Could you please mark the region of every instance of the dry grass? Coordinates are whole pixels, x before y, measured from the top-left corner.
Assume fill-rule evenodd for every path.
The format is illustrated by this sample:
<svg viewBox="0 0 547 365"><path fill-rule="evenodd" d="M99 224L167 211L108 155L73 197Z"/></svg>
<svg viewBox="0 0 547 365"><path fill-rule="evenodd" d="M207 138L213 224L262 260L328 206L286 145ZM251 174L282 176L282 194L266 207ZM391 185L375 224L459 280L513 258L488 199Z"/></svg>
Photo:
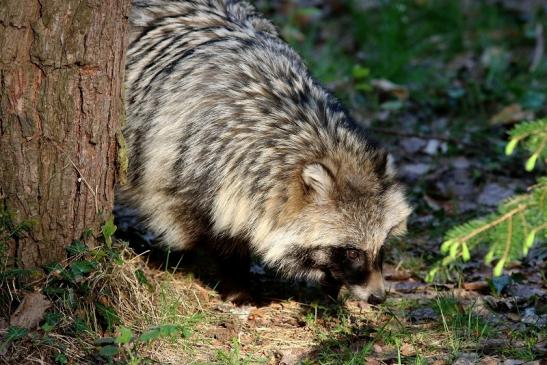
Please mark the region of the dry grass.
<svg viewBox="0 0 547 365"><path fill-rule="evenodd" d="M68 271L72 262L104 255L100 248L75 256L61 264L59 268L50 272L48 276L32 283L29 287L47 293L53 305L50 311L61 315L53 331L46 332L41 328L35 329L23 338L11 343L0 361L5 364L24 363L52 363L58 353L64 353L71 363L86 364L95 364L101 361L97 354L97 338L118 335L119 325L130 328L137 335L153 327L168 324L180 325L185 335L136 346L140 358L164 364L181 364L227 362L222 356L253 359L261 363L274 362L273 354L280 349L297 347L308 348L315 344L313 331L301 327L305 324L299 320L303 307L295 302L275 303L259 309L255 307L237 307L221 300L218 294L187 275L157 270L147 264L145 256L138 256L125 246L120 246L120 264L102 258L98 267L76 283L79 288L85 287L86 295L82 295L69 285L58 280L63 276L61 267ZM117 317L115 326L110 330L100 314L100 306L111 308ZM75 334L73 328L75 322L83 319L90 328ZM25 295L11 285L10 296L17 301ZM50 294L46 288L64 289L62 294ZM7 328L0 329L0 335L6 339ZM234 355L234 346L238 346L239 354Z"/></svg>
<svg viewBox="0 0 547 365"><path fill-rule="evenodd" d="M175 271L158 270L148 263L146 256L139 256L122 244L113 250L99 248L74 256L44 278L31 284L32 290L45 292L53 305L49 312L59 314L59 319L50 330L43 324L9 345L0 358L1 364L43 364L66 363L59 354L63 354L70 364L99 364L108 362L98 352L119 334L122 327L130 328L135 337L157 326L174 325L178 328L176 335L145 343L136 341L119 346L119 354L111 358L115 364L143 364L147 363L170 364L361 364L370 359L386 364L397 363L400 355L405 363L449 363L457 358L461 352L481 352L481 343L498 334L493 329L494 323L479 305L470 306L478 297L457 297L454 290L442 293L426 288L405 294L394 292L386 305L378 307L361 306L350 300L342 302L320 302L321 295L273 300L256 306L238 307L223 301L215 291L190 275ZM61 280L74 263L84 259L97 263L93 270L71 283ZM413 312L421 308L429 308L437 317L416 319ZM110 308L116 316L109 324L99 307ZM22 298L25 293L12 287L12 298ZM278 292L279 287L293 284L276 282L271 292ZM86 323L89 328L76 330L75 325L78 321ZM4 327L0 334L5 342L7 331ZM501 349L495 348L493 354L499 356ZM295 291L313 290L302 286ZM485 327L486 320L492 322Z"/></svg>

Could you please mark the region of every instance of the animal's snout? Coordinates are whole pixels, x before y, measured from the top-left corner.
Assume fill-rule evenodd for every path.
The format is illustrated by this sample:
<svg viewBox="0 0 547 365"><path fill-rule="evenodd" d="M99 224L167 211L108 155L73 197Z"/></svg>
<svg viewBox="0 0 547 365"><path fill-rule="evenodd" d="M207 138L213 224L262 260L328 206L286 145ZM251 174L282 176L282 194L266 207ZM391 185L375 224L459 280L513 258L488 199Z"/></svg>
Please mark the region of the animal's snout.
<svg viewBox="0 0 547 365"><path fill-rule="evenodd" d="M370 274L366 283L362 285L354 285L349 287L351 291L354 296L363 301L366 301L371 304L380 304L384 302L386 298L386 294L385 290L383 277L381 271L369 273Z"/></svg>
<svg viewBox="0 0 547 365"><path fill-rule="evenodd" d="M382 293L373 293L369 295L368 299L368 303L375 305L383 303L385 301L386 297L385 291L380 292Z"/></svg>

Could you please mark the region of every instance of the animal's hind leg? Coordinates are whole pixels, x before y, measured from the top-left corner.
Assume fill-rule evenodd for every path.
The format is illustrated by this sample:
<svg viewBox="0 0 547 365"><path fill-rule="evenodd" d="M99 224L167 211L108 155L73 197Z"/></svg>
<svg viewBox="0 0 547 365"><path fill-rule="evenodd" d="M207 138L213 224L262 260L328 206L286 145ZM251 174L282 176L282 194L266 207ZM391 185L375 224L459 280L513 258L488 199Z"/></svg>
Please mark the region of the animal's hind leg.
<svg viewBox="0 0 547 365"><path fill-rule="evenodd" d="M207 223L203 221L202 216L191 205L187 204L178 196L171 196L163 194L156 194L150 199L144 201L142 207L148 218L148 226L152 228L166 246L173 250L191 250L195 245L203 236L207 229Z"/></svg>

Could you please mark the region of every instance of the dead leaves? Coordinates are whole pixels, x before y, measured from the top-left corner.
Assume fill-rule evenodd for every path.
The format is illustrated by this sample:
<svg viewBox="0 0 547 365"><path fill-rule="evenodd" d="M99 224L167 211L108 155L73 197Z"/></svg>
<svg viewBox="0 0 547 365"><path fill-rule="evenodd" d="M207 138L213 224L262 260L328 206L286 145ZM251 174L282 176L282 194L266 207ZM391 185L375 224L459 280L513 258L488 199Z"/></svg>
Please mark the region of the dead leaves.
<svg viewBox="0 0 547 365"><path fill-rule="evenodd" d="M10 325L30 329L35 329L44 317L45 313L53 304L41 293L29 293L24 296L22 301L16 310L12 315L10 319Z"/></svg>
<svg viewBox="0 0 547 365"><path fill-rule="evenodd" d="M520 104L514 103L503 108L490 119L490 123L493 125L512 124L526 120L532 120L534 117L534 113L530 111L524 110Z"/></svg>

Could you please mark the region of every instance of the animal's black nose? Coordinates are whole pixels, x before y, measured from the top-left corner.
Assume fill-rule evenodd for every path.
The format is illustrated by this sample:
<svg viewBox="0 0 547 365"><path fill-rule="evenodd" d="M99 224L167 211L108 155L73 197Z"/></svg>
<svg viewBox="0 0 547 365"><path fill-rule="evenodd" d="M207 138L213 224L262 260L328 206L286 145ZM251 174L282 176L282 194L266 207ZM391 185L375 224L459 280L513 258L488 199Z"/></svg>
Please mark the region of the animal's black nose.
<svg viewBox="0 0 547 365"><path fill-rule="evenodd" d="M385 294L379 295L371 294L368 298L368 303L371 304L375 305L380 304L384 302L386 297Z"/></svg>

